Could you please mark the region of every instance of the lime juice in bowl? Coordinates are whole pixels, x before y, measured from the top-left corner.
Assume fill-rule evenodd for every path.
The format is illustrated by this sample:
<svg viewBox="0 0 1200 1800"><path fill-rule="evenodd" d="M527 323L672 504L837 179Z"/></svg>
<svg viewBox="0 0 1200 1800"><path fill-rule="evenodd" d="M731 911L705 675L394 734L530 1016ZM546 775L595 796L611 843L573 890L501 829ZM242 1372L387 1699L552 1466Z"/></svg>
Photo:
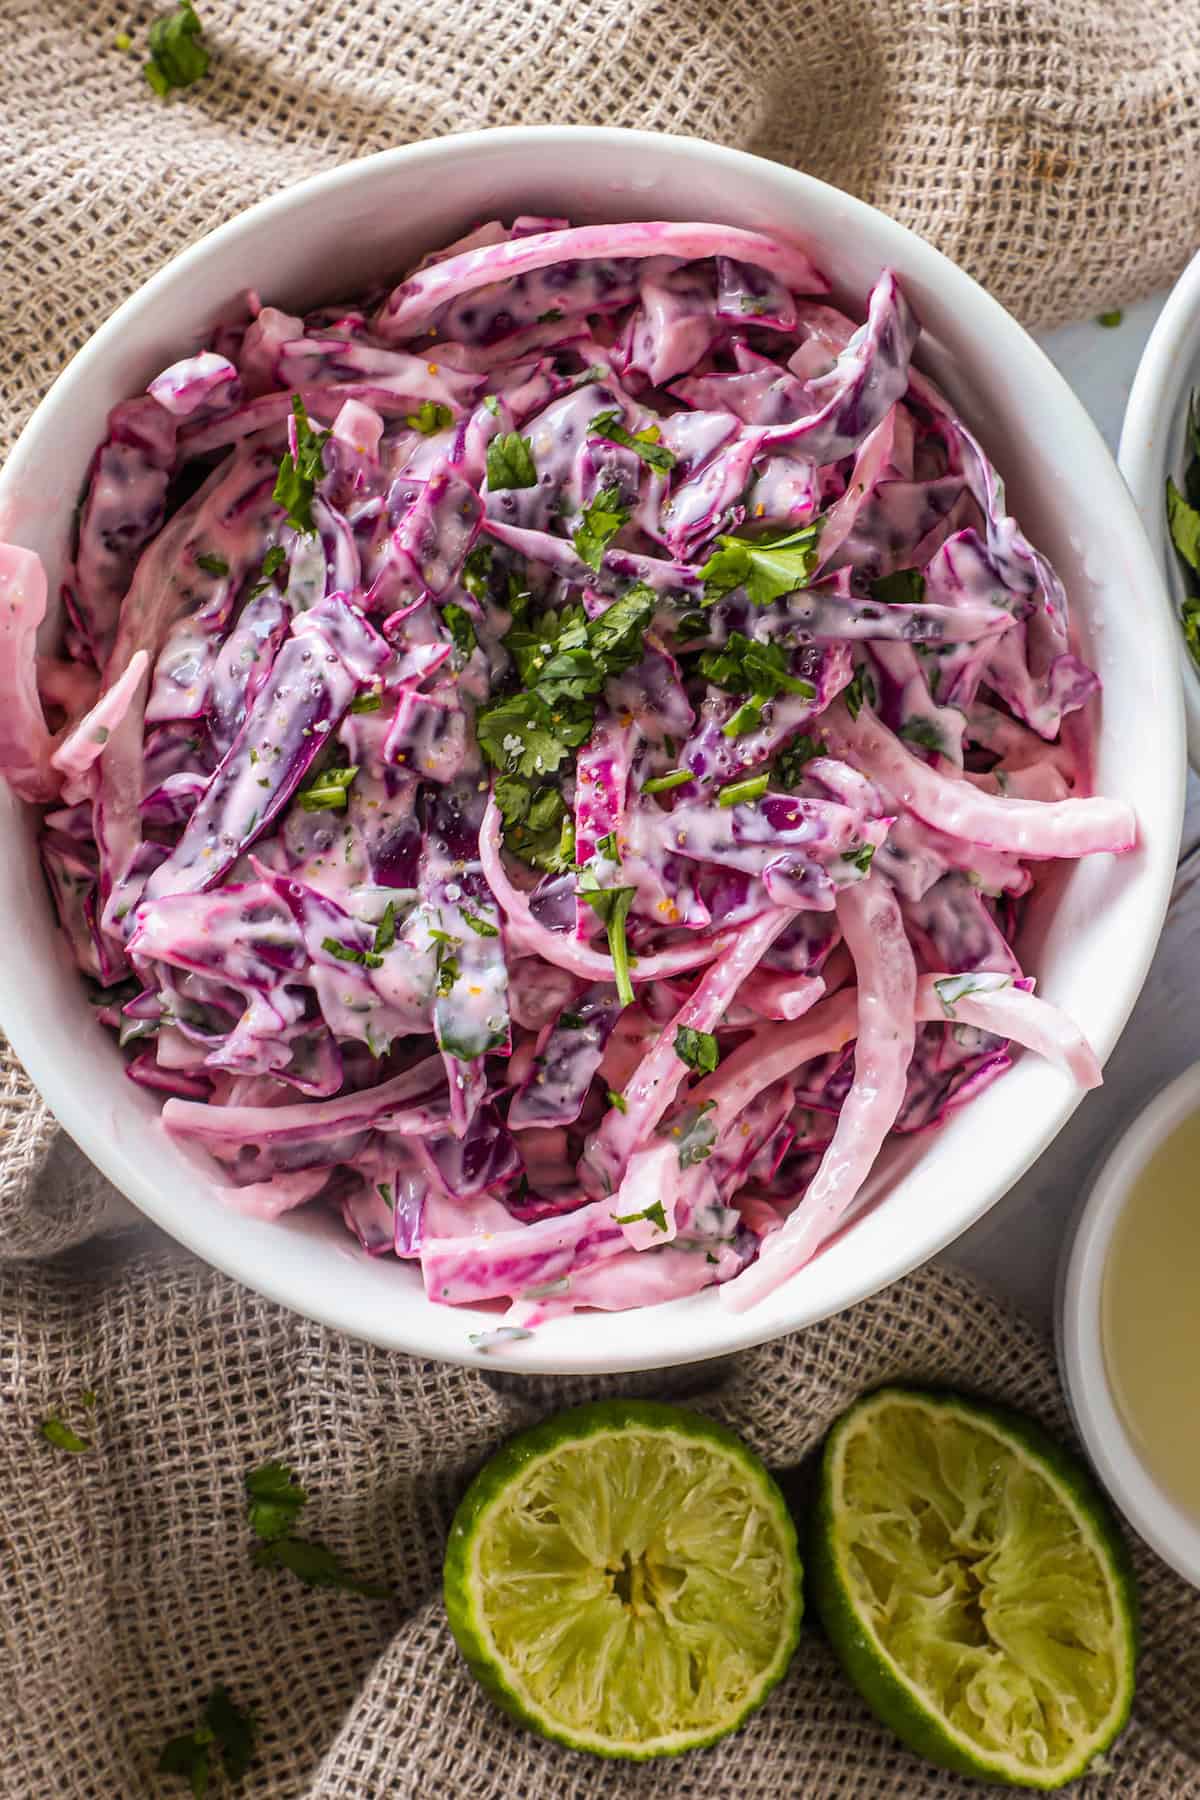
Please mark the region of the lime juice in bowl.
<svg viewBox="0 0 1200 1800"><path fill-rule="evenodd" d="M1194 1303L1200 1279L1200 1183L1197 1179L1197 1152L1200 1148L1200 1068L1198 1063L1179 1076L1126 1127L1090 1191L1064 1254L1057 1309L1058 1352L1064 1383L1087 1452L1110 1493L1135 1529L1160 1556L1195 1585L1200 1585L1200 1445L1193 1425L1200 1396L1200 1323Z"/></svg>

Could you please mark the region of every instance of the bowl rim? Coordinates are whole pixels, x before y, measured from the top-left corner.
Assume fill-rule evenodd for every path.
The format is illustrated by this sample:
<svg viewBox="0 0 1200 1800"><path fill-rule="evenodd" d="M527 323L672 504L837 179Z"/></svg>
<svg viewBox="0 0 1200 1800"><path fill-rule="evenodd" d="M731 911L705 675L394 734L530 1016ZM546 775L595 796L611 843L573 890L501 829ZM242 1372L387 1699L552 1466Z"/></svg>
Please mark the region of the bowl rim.
<svg viewBox="0 0 1200 1800"><path fill-rule="evenodd" d="M1200 772L1200 672L1190 654L1179 623L1176 598L1182 592L1182 579L1166 524L1163 495L1166 476L1173 471L1170 447L1189 387L1200 387L1200 372L1195 372L1200 349L1200 254L1198 250L1176 280L1151 331L1134 376L1122 426L1117 455L1118 465L1129 487L1162 572L1176 650L1187 728L1189 761Z"/></svg>
<svg viewBox="0 0 1200 1800"><path fill-rule="evenodd" d="M1056 1308L1056 1335L1059 1365L1072 1413L1092 1463L1123 1514L1154 1551L1193 1586L1200 1587L1200 1520L1179 1506L1153 1477L1131 1438L1113 1393L1104 1349L1102 1321L1103 1287L1113 1236L1135 1182L1166 1138L1200 1107L1200 1061L1196 1061L1162 1089L1123 1128L1086 1195L1060 1263L1060 1288Z"/></svg>
<svg viewBox="0 0 1200 1800"><path fill-rule="evenodd" d="M317 173L241 211L166 262L104 321L61 372L27 423L0 477L0 517L7 492L31 475L40 421L62 398L63 385L100 358L144 307L220 248L235 247L269 223L386 170L411 176L446 159L485 157L508 146L586 143L635 155L639 149L681 157L702 175L705 167L786 183L795 195L787 233L803 240L805 194L817 196L852 230L857 223L870 235L872 257L902 256L910 279L941 287L974 309L973 335L990 336L1017 356L1024 376L1035 381L1067 421L1075 450L1113 471L1113 508L1126 507L1129 552L1156 570L1136 514L1097 429L1068 384L1036 342L972 277L912 231L860 200L805 173L701 139L612 127L538 126L472 131L400 146ZM902 1247L880 1257L866 1280L841 1264L815 1304L811 1297L796 1313L706 1315L706 1323L680 1312L668 1349L637 1344L616 1353L596 1341L560 1339L552 1331L484 1355L466 1344L468 1319L460 1310L458 1336L431 1343L429 1332L401 1307L386 1345L408 1353L520 1372L571 1373L661 1367L722 1355L770 1340L867 1298L940 1252L993 1206L1054 1139L1083 1097L1065 1082L1039 1105L1040 1128L951 1220L916 1216ZM99 1132L87 1099L59 1077L52 1054L42 1051L35 1021L19 1016L6 1003L4 1022L17 1053L66 1129L139 1210L208 1262L269 1298L352 1336L370 1336L342 1301L336 1282L298 1302L284 1258L263 1260L235 1234L217 1234L201 1218L177 1216L124 1149ZM1145 931L1136 952L1107 983L1104 1018L1093 1026L1093 1045L1102 1063L1109 1056L1142 987L1169 899L1176 859L1163 848L1162 829L1182 819L1186 762L1181 755L1163 770L1157 803L1158 843L1138 874ZM1167 670L1170 661L1165 610L1159 606L1147 626L1154 670ZM1167 684L1157 716L1160 730L1183 741L1178 685ZM686 1299L653 1311L691 1307Z"/></svg>

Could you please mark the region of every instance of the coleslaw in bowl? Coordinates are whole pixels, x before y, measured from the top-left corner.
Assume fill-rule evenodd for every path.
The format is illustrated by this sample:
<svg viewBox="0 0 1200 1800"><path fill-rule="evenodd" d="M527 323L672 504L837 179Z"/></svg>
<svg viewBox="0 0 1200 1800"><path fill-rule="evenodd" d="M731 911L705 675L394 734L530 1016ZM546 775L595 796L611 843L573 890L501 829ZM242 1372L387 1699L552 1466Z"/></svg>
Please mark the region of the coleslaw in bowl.
<svg viewBox="0 0 1200 1800"><path fill-rule="evenodd" d="M1008 1067L1010 1041L1044 1051L1089 1085L1096 1062L1050 999L1037 998L1010 942L1019 925L1040 973L1082 869L1027 903L1034 868L1084 854L1115 898L1137 830L1127 797L1091 798L1096 678L1069 639L1065 589L1010 512L994 468L953 405L911 359L919 330L908 271L879 267L849 317L826 291L818 232L622 216L604 224L509 208L366 299L290 311L255 299L201 347L180 340L110 417L65 575L67 657L41 663L51 738L30 681L40 570L23 548L9 550L8 729L0 754L25 797L48 805L41 845L65 930L143 1087L168 1093L154 1155L215 1159L234 1229L307 1246L342 1218L368 1252L388 1251L399 1343L430 1349L431 1322L459 1304L459 1343L566 1367L603 1310L667 1301L637 1319L708 1312L707 1352L803 1321L791 1296L857 1244L955 1134L1031 1066ZM801 179L707 147L567 132L680 174L694 155L737 179ZM832 1244L885 1138L897 1123L916 1171ZM394 153L388 175L429 154L461 172L470 142ZM930 1137L910 1137L986 1086L989 1092ZM1152 816L1127 863L1144 866L1159 833ZM390 1255L419 1262L427 1294L417 1295ZM538 133L485 140L527 155ZM681 1359L641 1345L620 1363ZM376 256L373 285L405 264Z"/></svg>

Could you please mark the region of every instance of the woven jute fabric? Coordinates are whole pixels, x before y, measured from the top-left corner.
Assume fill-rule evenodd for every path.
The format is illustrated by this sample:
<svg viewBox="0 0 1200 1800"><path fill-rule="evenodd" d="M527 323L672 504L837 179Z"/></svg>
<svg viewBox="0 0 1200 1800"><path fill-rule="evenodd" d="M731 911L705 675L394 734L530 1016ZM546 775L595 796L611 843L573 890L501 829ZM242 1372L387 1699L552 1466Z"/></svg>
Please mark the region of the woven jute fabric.
<svg viewBox="0 0 1200 1800"><path fill-rule="evenodd" d="M136 1800L183 1790L154 1772L162 1743L193 1724L216 1682L260 1718L260 1753L242 1792L320 1800L596 1800L617 1794L635 1800L832 1800L833 1796L942 1800L976 1791L972 1783L924 1766L872 1720L814 1628L807 1627L790 1673L760 1714L727 1743L664 1765L612 1765L540 1743L492 1709L458 1659L439 1599L440 1560L453 1505L473 1471L505 1434L558 1406L617 1388L680 1398L730 1424L780 1472L801 1513L814 1452L831 1421L859 1392L890 1377L954 1383L1025 1407L1068 1436L1051 1354L1039 1335L960 1275L931 1268L809 1332L724 1363L618 1383L486 1376L375 1351L290 1315L144 1235L96 1242L53 1259L0 1266L0 1692L5 1698L2 1800ZM1148 1554L1135 1548L1146 1616L1137 1718L1081 1792L1149 1800L1200 1795L1200 1601ZM312 1496L304 1525L393 1595L384 1601L303 1587L291 1574L252 1566L243 1474L272 1457L289 1461ZM51 1410L70 1418L94 1441L90 1453L69 1456L42 1441L37 1424Z"/></svg>
<svg viewBox="0 0 1200 1800"><path fill-rule="evenodd" d="M481 1375L382 1354L296 1318L193 1262L149 1230L102 1234L114 1197L54 1125L7 1050L0 1054L0 1800L134 1800L183 1790L154 1770L163 1741L192 1725L216 1682L260 1718L260 1752L243 1792L311 1800L578 1800L604 1794L706 1800L958 1795L971 1785L922 1766L871 1720L813 1628L769 1706L730 1743L665 1766L606 1765L541 1745L490 1709L459 1665L438 1598L441 1551L455 1499L488 1451L516 1427L596 1387ZM0 94L0 449L7 445L57 370L104 317L169 255L245 205L309 173L390 145L465 128L516 123L621 123L704 136L791 162L875 202L963 263L1028 323L1084 316L1168 281L1200 235L1200 38L1194 1L1089 0L782 0L769 9L740 0L444 0L440 6L381 0L200 0L213 66L207 79L164 106L139 73L151 9L65 0L0 0L5 79ZM894 1375L958 1383L1020 1404L1068 1434L1050 1352L1037 1334L960 1277L929 1269L823 1326L732 1362L613 1386L687 1398L740 1430L802 1498L813 1451L835 1415L861 1390ZM1145 1603L1145 1647L1136 1720L1086 1792L1168 1800L1199 1793L1200 1613L1195 1596L1135 1546ZM372 1602L252 1566L243 1474L270 1457L289 1461L313 1497L304 1525L393 1595ZM89 1454L56 1452L37 1432L49 1413L62 1413L94 1441Z"/></svg>
<svg viewBox="0 0 1200 1800"><path fill-rule="evenodd" d="M203 0L199 8L214 57L210 76L164 105L140 74L152 6L78 0L0 0L5 75L0 100L0 250L5 286L0 308L0 432L15 430L70 352L164 259L245 205L305 175L374 150L459 129L538 122L625 125L698 135L789 162L872 201L958 259L1026 322L1046 324L1133 299L1172 278L1200 237L1200 45L1196 1L1052 0L774 0L558 0L307 0Z"/></svg>

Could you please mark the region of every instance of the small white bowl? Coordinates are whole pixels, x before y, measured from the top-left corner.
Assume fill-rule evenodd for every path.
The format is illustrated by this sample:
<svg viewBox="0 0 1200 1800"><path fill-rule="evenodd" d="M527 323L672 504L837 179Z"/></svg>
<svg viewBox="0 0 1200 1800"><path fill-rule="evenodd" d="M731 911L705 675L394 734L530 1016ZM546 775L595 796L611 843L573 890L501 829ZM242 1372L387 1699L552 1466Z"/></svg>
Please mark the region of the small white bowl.
<svg viewBox="0 0 1200 1800"><path fill-rule="evenodd" d="M1190 395L1200 384L1200 253L1196 254L1177 281L1147 343L1132 386L1121 435L1118 460L1163 571L1181 674L1191 763L1200 771L1200 675L1185 642L1178 615L1188 590L1167 527L1164 486L1169 475L1182 487L1186 461L1186 423ZM1129 596L1136 606L1144 601L1140 593Z"/></svg>
<svg viewBox="0 0 1200 1800"><path fill-rule="evenodd" d="M1176 1078L1124 1130L1085 1200L1063 1253L1056 1309L1056 1342L1061 1376L1079 1434L1099 1476L1127 1520L1156 1553L1191 1584L1200 1588L1200 1521L1182 1510L1150 1475L1121 1418L1108 1375L1102 1336L1103 1286L1112 1239L1134 1184L1149 1160L1185 1119L1200 1109L1200 1061Z"/></svg>
<svg viewBox="0 0 1200 1800"><path fill-rule="evenodd" d="M481 219L530 211L587 221L708 218L804 239L841 300L858 310L883 267L894 267L924 327L917 360L945 389L996 462L1022 527L1058 568L1074 604L1080 651L1104 679L1093 766L1095 788L1136 808L1140 843L1127 857L1099 856L1048 872L1025 921L1020 950L1043 995L1072 1015L1104 1061L1128 1018L1155 948L1175 872L1186 769L1175 647L1158 570L1124 483L1082 406L1039 348L993 298L930 245L868 205L791 168L696 140L608 128L511 128L411 144L301 181L223 225L156 274L86 344L33 415L0 477L0 534L40 553L57 593L72 513L109 408L202 341L216 316L248 287L293 310L363 291ZM118 1188L169 1233L218 1267L294 1310L383 1347L468 1363L479 1359L468 1337L496 1325L494 1311L440 1306L426 1297L415 1267L366 1257L339 1224L303 1208L274 1223L234 1215L160 1124L158 1100L125 1079L122 1055L96 1024L55 923L36 855L34 817L2 790L0 807L0 1020L16 1052L68 1131ZM663 1367L727 1353L799 1329L876 1291L933 1255L980 1217L1043 1151L1079 1103L1079 1091L1049 1063L1028 1055L940 1129L893 1145L847 1231L790 1282L748 1313L730 1312L715 1289L631 1314L578 1313L492 1355L490 1365L557 1374Z"/></svg>

